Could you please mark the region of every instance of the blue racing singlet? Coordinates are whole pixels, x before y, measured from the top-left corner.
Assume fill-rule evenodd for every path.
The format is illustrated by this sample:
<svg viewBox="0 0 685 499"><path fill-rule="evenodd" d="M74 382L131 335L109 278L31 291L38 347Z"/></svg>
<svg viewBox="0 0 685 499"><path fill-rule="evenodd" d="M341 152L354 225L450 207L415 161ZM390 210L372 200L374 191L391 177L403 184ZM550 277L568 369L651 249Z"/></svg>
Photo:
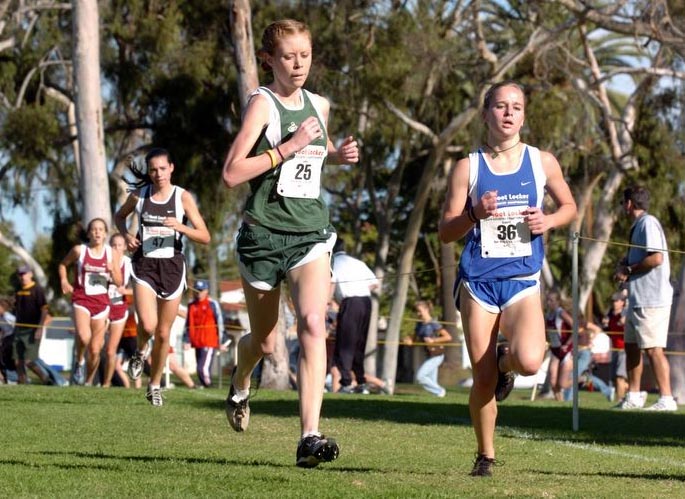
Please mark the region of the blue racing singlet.
<svg viewBox="0 0 685 499"><path fill-rule="evenodd" d="M542 207L546 179L541 162L539 149L524 144L519 166L515 171L501 174L492 171L482 150L469 154L469 190L467 206L475 206L486 191L497 191L497 213L489 218L479 221L466 236L466 244L460 259L459 270L459 278L469 281L488 281L518 278L533 278L541 269L544 256L543 239L541 235L532 235L529 230L522 214L529 207Z"/></svg>

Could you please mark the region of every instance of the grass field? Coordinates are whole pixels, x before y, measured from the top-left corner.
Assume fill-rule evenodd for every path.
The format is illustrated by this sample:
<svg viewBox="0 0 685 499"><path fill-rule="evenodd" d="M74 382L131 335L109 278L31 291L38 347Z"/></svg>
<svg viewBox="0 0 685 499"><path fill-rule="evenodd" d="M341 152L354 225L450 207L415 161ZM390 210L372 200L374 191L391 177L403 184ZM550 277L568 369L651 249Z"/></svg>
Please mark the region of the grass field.
<svg viewBox="0 0 685 499"><path fill-rule="evenodd" d="M321 429L337 439L341 446L340 459L307 471L293 466L299 429L296 393L260 390L253 399L251 426L245 434L236 434L228 427L223 409L224 391L176 389L166 392L166 406L151 408L140 391L78 387L0 386L0 419L3 427L0 454L0 497L397 497L685 497L685 419L682 408L677 414L610 411L608 402L596 393L581 393L580 432L571 432L571 406L550 401L528 402L528 391L516 391L500 407L497 438L498 459L504 462L490 479L468 477L476 445L469 422L466 390L450 390L444 399L433 398L414 386L400 386L398 396L326 394Z"/></svg>

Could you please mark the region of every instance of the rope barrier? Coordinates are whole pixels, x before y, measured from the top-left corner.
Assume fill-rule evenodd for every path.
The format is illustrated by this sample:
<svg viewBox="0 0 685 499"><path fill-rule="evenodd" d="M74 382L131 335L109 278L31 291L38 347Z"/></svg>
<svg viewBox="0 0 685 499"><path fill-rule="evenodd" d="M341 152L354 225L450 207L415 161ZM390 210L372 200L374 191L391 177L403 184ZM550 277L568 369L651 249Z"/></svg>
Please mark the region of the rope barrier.
<svg viewBox="0 0 685 499"><path fill-rule="evenodd" d="M578 239L612 245L645 249L650 249L656 251L681 254L685 254L685 251L649 247L645 245L639 245L623 242L599 239L586 236L581 236L577 235ZM447 266L436 266L421 270L401 273L397 272L389 272L384 275L383 279L401 276L417 275L432 272L437 272L443 269L454 268L458 267L458 264ZM546 242L547 246L568 242L568 238L551 238ZM54 326L49 324L45 327L52 329L74 331L74 326ZM352 279L337 282L341 283L362 282L373 281L378 278L374 278L356 279ZM37 324L15 323L15 327L35 328L42 327ZM458 327L458 323L451 321L443 321L435 320L434 322L444 325ZM242 327L228 324L224 326L224 329L239 331L244 331ZM460 347L464 344L460 342L453 343L440 343L439 346L452 347ZM387 342L379 339L378 344L397 344L409 346L402 341ZM417 342L412 342L411 346L423 347L424 346L436 346L436 344L429 344ZM685 336L685 332L668 331L669 337L676 336ZM663 350L669 355L685 355L685 352L677 351L669 351ZM617 335L622 335L623 333L619 331L604 331L608 336ZM420 319L410 318L403 318L404 321L415 322L420 322ZM193 292L198 290L192 286L188 286L187 290ZM11 323L0 320L0 324L5 325L12 325ZM215 327L210 325L197 327ZM612 348L612 351L618 351L621 349L616 349ZM549 330L546 332L557 332L554 330Z"/></svg>

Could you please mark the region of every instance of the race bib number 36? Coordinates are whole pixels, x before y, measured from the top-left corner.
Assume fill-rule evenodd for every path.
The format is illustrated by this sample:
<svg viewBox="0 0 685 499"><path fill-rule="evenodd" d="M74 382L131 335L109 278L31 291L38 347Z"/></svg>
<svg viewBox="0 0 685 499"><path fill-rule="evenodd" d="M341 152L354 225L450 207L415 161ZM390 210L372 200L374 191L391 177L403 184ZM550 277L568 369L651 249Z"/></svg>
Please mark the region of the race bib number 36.
<svg viewBox="0 0 685 499"><path fill-rule="evenodd" d="M530 230L525 221L524 215L511 213L512 214L502 214L485 219L480 221L481 235L481 256L484 258L504 258L532 256L531 235Z"/></svg>
<svg viewBox="0 0 685 499"><path fill-rule="evenodd" d="M318 198L320 193L321 173L323 163L327 153L326 148L322 146L309 145L302 150L296 153L294 157L283 162L280 168L280 172L277 187L277 191L282 197L299 198L310 198L314 199Z"/></svg>

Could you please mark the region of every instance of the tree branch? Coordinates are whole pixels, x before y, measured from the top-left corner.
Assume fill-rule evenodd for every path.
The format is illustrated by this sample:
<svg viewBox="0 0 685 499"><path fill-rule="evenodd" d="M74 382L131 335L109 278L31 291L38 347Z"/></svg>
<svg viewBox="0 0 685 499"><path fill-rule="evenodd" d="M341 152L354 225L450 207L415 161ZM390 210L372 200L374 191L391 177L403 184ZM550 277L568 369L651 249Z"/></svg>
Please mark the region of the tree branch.
<svg viewBox="0 0 685 499"><path fill-rule="evenodd" d="M427 126L411 118L386 99L384 102L387 108L403 122L416 131L430 138L431 142L434 144L438 141L438 136Z"/></svg>

